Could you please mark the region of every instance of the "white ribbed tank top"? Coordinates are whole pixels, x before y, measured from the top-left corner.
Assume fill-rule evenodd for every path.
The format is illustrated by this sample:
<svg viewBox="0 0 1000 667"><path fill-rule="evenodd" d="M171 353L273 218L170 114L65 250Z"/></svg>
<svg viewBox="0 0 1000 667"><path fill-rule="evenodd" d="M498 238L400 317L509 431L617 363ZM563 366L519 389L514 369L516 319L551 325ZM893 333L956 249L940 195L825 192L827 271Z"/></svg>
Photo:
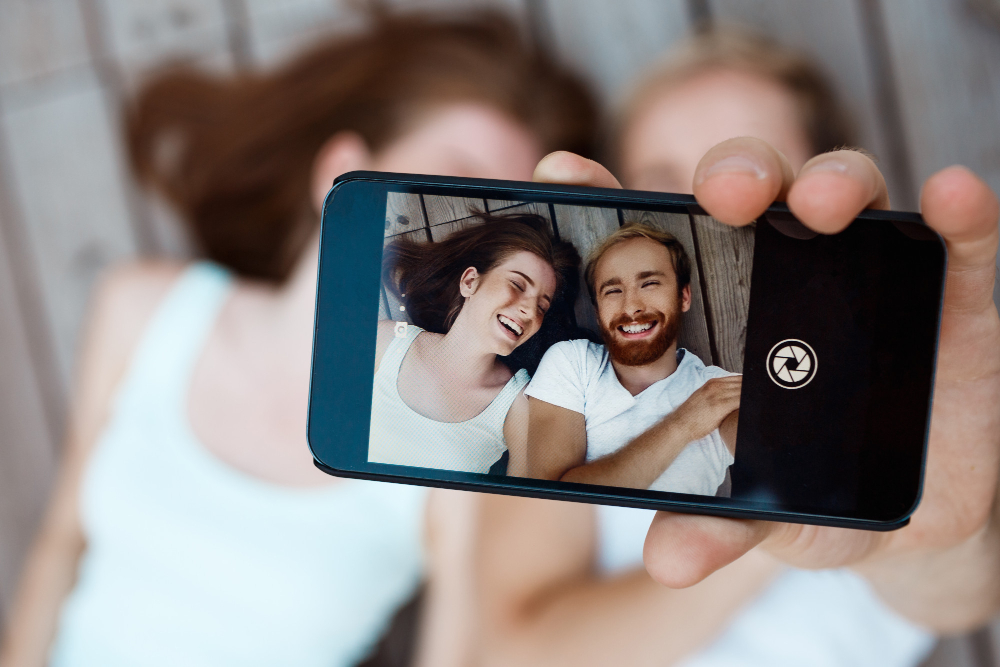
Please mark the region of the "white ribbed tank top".
<svg viewBox="0 0 1000 667"><path fill-rule="evenodd" d="M412 343L424 330L411 324L406 327L404 335L393 339L386 348L373 381L373 400L368 461L372 462L486 474L507 450L503 431L504 423L511 404L531 378L525 369L519 369L488 406L472 419L456 422L439 422L419 414L403 402L397 387L399 369Z"/></svg>
<svg viewBox="0 0 1000 667"><path fill-rule="evenodd" d="M232 284L227 272L210 264L196 264L183 273L151 321L119 390L111 417L86 470L81 493L81 516L88 543L75 588L63 608L51 664L57 667L81 665L109 667L243 665L347 666L363 658L386 626L395 609L413 593L422 573L422 532L425 488L346 480L325 488L298 489L265 482L240 472L214 457L193 435L185 409L192 370Z"/></svg>

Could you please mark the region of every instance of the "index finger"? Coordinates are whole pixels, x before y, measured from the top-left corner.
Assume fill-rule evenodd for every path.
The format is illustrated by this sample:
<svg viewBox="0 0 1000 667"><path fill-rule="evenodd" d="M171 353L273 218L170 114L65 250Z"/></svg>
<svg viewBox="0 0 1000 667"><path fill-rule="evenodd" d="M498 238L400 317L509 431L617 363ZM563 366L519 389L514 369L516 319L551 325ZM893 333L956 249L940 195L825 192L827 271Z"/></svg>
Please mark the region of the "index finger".
<svg viewBox="0 0 1000 667"><path fill-rule="evenodd" d="M536 166L533 176L533 181L545 183L562 184L622 189L620 183L606 168L594 161L567 151L557 151L544 157Z"/></svg>

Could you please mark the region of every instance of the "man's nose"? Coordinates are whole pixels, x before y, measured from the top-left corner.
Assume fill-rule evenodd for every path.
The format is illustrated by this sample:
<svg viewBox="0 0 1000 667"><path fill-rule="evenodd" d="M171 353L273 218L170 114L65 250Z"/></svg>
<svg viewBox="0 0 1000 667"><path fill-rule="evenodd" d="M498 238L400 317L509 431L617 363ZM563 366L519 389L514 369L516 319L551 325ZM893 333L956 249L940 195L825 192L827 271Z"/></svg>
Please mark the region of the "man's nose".
<svg viewBox="0 0 1000 667"><path fill-rule="evenodd" d="M624 307L625 312L631 317L644 311L644 304L638 294L633 290L626 290L625 294Z"/></svg>

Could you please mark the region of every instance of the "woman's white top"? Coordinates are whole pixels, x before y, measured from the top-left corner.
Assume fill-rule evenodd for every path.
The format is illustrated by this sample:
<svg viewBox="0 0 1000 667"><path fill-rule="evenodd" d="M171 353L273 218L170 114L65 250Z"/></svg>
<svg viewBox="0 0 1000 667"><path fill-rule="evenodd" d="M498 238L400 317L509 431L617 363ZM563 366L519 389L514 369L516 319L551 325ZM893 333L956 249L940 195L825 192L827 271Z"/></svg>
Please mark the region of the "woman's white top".
<svg viewBox="0 0 1000 667"><path fill-rule="evenodd" d="M422 573L422 529L426 491L419 487L344 480L319 488L301 489L268 483L235 470L212 455L193 434L186 409L191 373L230 288L230 276L218 267L200 263L185 271L156 313L135 354L84 477L81 494L81 516L87 543L76 586L63 608L51 660L52 666L167 667L286 665L326 667L353 665L371 649L397 608L413 594Z"/></svg>
<svg viewBox="0 0 1000 667"><path fill-rule="evenodd" d="M903 618L882 603L863 578L847 569L816 571L789 569L778 577L740 611L709 646L681 661L677 667L865 667L915 667L930 653L935 641L933 634ZM599 567L607 574L642 567L642 551L646 533L654 513L650 510L604 506L597 506Z"/></svg>
<svg viewBox="0 0 1000 667"><path fill-rule="evenodd" d="M452 422L440 422L417 413L402 400L398 390L398 372L412 343L424 330L413 324L397 328L397 334L386 348L373 381L373 400L368 461L372 462L486 474L507 449L503 432L504 423L511 405L530 378L526 370L520 369L481 413L468 420Z"/></svg>

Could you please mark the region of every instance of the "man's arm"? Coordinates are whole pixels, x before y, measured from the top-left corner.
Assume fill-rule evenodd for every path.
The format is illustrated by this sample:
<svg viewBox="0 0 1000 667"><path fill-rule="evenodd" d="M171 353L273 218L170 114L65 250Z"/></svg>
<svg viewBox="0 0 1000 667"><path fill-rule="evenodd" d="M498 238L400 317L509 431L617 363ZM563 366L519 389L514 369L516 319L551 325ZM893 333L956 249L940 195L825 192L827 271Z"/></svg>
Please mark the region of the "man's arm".
<svg viewBox="0 0 1000 667"><path fill-rule="evenodd" d="M737 612L779 571L774 560L764 554L756 553L696 586L685 590L671 590L658 585L640 567L605 577L595 570L597 536L594 506L583 504L491 495L484 495L476 551L476 588L478 592L480 640L476 664L485 667L636 665L670 665L709 643Z"/></svg>
<svg viewBox="0 0 1000 667"><path fill-rule="evenodd" d="M532 477L628 488L647 488L665 471L688 444L711 433L738 407L742 376L732 376L709 380L675 411L613 453L586 464L586 432L582 433L582 446L571 452L545 451L544 464L534 467ZM582 415L534 400L531 404L540 403L549 407L534 411L529 430L529 450L546 451L543 443L553 443L552 449L560 448L559 439L565 438L570 422L561 420L558 410L579 416L577 428L584 427Z"/></svg>

